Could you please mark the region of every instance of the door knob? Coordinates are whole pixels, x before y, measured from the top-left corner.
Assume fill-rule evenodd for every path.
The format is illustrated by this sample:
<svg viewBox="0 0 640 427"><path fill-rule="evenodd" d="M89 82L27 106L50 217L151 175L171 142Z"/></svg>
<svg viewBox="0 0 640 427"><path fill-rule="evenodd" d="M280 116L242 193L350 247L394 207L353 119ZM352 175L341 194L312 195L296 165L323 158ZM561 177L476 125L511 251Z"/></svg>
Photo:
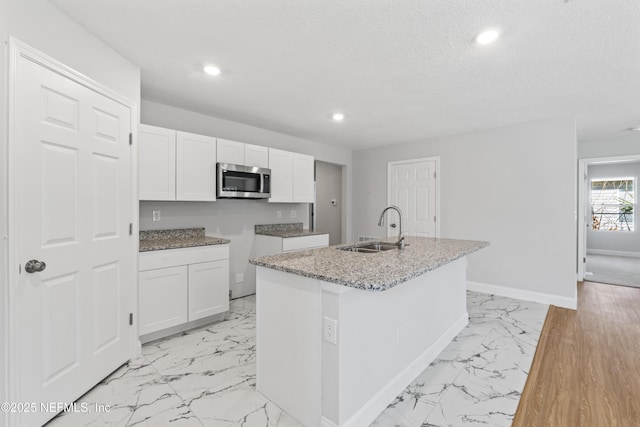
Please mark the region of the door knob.
<svg viewBox="0 0 640 427"><path fill-rule="evenodd" d="M395 223L391 223L393 224L390 224L391 229L392 228L396 228L396 224Z"/></svg>
<svg viewBox="0 0 640 427"><path fill-rule="evenodd" d="M43 272L46 268L46 263L42 261L34 260L29 260L25 265L25 271L28 273Z"/></svg>

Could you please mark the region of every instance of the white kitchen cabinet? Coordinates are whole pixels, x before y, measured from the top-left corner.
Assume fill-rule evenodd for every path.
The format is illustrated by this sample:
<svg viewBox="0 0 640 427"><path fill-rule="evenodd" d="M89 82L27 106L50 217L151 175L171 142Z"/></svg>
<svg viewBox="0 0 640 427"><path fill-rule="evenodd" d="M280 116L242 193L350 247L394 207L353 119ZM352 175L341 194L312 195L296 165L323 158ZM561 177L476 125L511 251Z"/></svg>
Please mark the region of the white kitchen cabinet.
<svg viewBox="0 0 640 427"><path fill-rule="evenodd" d="M314 158L312 156L275 149L269 149L269 163L271 171L271 196L268 202L295 203L310 203L314 201Z"/></svg>
<svg viewBox="0 0 640 427"><path fill-rule="evenodd" d="M215 201L216 138L189 133L147 125L140 125L138 142L139 146L138 159L139 187L138 196L139 200L194 201Z"/></svg>
<svg viewBox="0 0 640 427"><path fill-rule="evenodd" d="M221 313L227 311L229 307L229 264L228 260L220 260L194 264L188 266L188 319L191 321Z"/></svg>
<svg viewBox="0 0 640 427"><path fill-rule="evenodd" d="M263 168L269 168L269 163L268 148L266 147L250 144L245 144L245 166L253 166Z"/></svg>
<svg viewBox="0 0 640 427"><path fill-rule="evenodd" d="M178 131L176 139L176 200L183 201L216 201L216 138Z"/></svg>
<svg viewBox="0 0 640 427"><path fill-rule="evenodd" d="M230 140L218 139L217 153L218 155L218 162L265 168L269 167L268 147L259 146L251 144L247 144Z"/></svg>
<svg viewBox="0 0 640 427"><path fill-rule="evenodd" d="M138 176L139 186L138 195L140 200L175 200L176 194L176 131L142 124L139 126L138 149Z"/></svg>
<svg viewBox="0 0 640 427"><path fill-rule="evenodd" d="M282 238L284 237L262 235L256 235L256 257L266 256L288 252L324 247L328 246L329 242L329 234L316 234L312 235Z"/></svg>
<svg viewBox="0 0 640 427"><path fill-rule="evenodd" d="M239 165L243 165L245 156L244 147L244 143L223 139L218 139L217 152L218 162L223 163L235 164Z"/></svg>
<svg viewBox="0 0 640 427"><path fill-rule="evenodd" d="M178 266L180 267L165 268L140 272L139 277L139 334L142 335L181 324L187 322L187 266Z"/></svg>
<svg viewBox="0 0 640 427"><path fill-rule="evenodd" d="M314 189L314 160L313 156L296 153L294 153L292 162L293 172L293 202L302 203L313 203L315 198Z"/></svg>
<svg viewBox="0 0 640 427"><path fill-rule="evenodd" d="M291 152L270 148L268 151L269 155L269 164L271 172L271 195L268 202L293 202L293 153Z"/></svg>
<svg viewBox="0 0 640 427"><path fill-rule="evenodd" d="M229 307L229 244L142 252L139 255L139 335L144 335L179 326L227 311Z"/></svg>

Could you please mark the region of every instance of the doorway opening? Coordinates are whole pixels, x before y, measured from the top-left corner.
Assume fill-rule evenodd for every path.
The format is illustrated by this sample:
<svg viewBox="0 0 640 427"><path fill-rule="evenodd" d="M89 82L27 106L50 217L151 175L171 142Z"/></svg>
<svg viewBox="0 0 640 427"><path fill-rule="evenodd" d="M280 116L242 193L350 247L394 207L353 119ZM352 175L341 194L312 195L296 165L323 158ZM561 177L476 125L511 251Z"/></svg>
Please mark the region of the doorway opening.
<svg viewBox="0 0 640 427"><path fill-rule="evenodd" d="M638 235L637 188L640 175L640 155L587 159L580 160L579 216L578 251L578 281L583 280L618 285L640 287L640 239Z"/></svg>
<svg viewBox="0 0 640 427"><path fill-rule="evenodd" d="M336 164L315 160L315 172L316 194L314 206L312 210L313 214L313 219L312 223L314 229L325 231L329 233L329 245L337 245L345 242L345 228L343 224L345 220L345 193L343 190L343 180L344 166Z"/></svg>

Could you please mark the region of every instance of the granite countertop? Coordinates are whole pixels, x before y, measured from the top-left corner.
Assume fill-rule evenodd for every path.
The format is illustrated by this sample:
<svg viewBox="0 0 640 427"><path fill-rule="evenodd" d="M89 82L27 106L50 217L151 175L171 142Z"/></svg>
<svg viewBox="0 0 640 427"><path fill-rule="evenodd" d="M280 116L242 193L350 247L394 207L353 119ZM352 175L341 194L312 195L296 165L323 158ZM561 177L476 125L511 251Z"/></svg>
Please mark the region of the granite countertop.
<svg viewBox="0 0 640 427"><path fill-rule="evenodd" d="M375 241L361 242L357 244L341 245L262 257L249 260L252 264L346 286L369 291L384 291L402 283L487 246L490 242L449 239L440 239L420 237L405 237L406 249L402 251L395 249L374 253L364 253L341 250L337 248L359 246L372 243ZM375 240L379 242L395 242L397 238Z"/></svg>
<svg viewBox="0 0 640 427"><path fill-rule="evenodd" d="M140 231L140 235L139 252L143 252L170 249L184 248L201 246L225 244L231 243L228 239L219 238L205 235L205 228L187 228L185 229L152 230Z"/></svg>
<svg viewBox="0 0 640 427"><path fill-rule="evenodd" d="M255 225L255 235L262 235L285 238L309 236L310 235L314 235L329 234L325 231L309 230L303 229L303 223L289 223L285 224L259 224Z"/></svg>

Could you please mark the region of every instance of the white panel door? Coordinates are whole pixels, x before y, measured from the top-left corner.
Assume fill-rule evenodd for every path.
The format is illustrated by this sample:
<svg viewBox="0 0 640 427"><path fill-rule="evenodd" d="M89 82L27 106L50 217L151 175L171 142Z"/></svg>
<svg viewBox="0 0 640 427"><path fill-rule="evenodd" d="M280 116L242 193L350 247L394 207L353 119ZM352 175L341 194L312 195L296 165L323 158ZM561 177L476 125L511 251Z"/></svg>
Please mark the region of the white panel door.
<svg viewBox="0 0 640 427"><path fill-rule="evenodd" d="M138 199L143 200L176 200L176 131L169 129L146 125L140 125L138 143Z"/></svg>
<svg viewBox="0 0 640 427"><path fill-rule="evenodd" d="M139 273L138 277L139 287L139 334L143 335L187 322L187 266L180 266L144 271Z"/></svg>
<svg viewBox="0 0 640 427"><path fill-rule="evenodd" d="M271 196L268 202L293 202L293 153L291 152L269 148L269 163L271 171Z"/></svg>
<svg viewBox="0 0 640 427"><path fill-rule="evenodd" d="M393 162L389 164L388 188L389 204L398 206L403 213L402 224L403 234L407 236L430 237L436 237L437 204L436 189L436 173L437 161L433 159L402 162ZM390 216L387 222L387 236L396 236L398 232L398 221L396 212L391 210L386 213Z"/></svg>
<svg viewBox="0 0 640 427"><path fill-rule="evenodd" d="M314 186L314 158L312 156L295 153L293 155L293 202L312 203L315 201Z"/></svg>
<svg viewBox="0 0 640 427"><path fill-rule="evenodd" d="M218 139L217 152L218 162L223 163L235 164L239 165L243 165L245 161L245 144L240 142L222 139Z"/></svg>
<svg viewBox="0 0 640 427"><path fill-rule="evenodd" d="M268 149L267 147L249 144L245 144L245 149L244 164L247 166L253 166L263 168L269 168Z"/></svg>
<svg viewBox="0 0 640 427"><path fill-rule="evenodd" d="M203 263L188 265L188 320L191 321L228 311L229 307L229 260L220 260Z"/></svg>
<svg viewBox="0 0 640 427"><path fill-rule="evenodd" d="M17 282L12 289L15 327L12 331L12 400L18 402L72 402L130 358L132 340L129 316L135 296L133 237L128 234L132 213L130 133L131 129L131 113L130 108L21 55L17 58L15 81L14 138L12 142L16 163L12 177L17 187L14 224L16 232L16 257L21 266ZM24 415L15 425L39 426L56 414L40 410Z"/></svg>
<svg viewBox="0 0 640 427"><path fill-rule="evenodd" d="M182 201L216 201L216 138L201 135L197 135L178 131L176 141L176 199Z"/></svg>

